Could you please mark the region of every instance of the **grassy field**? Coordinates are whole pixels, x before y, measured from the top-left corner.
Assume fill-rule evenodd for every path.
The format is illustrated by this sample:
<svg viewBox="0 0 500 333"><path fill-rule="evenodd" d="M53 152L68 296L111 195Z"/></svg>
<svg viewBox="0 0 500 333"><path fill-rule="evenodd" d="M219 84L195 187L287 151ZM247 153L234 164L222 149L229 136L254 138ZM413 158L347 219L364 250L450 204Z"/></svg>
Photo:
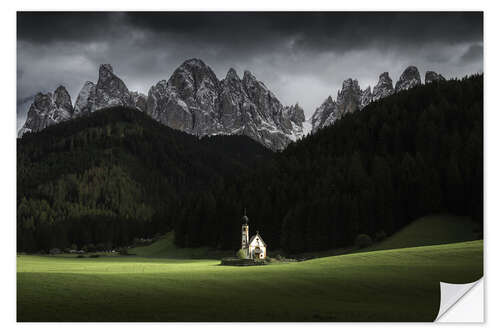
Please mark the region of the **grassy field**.
<svg viewBox="0 0 500 333"><path fill-rule="evenodd" d="M226 256L233 256L236 251L217 251L207 247L193 248L179 248L174 245L174 232L169 232L159 240L150 245L133 248L129 250L129 254L134 254L141 257L160 258L183 259L187 258L192 259L219 259Z"/></svg>
<svg viewBox="0 0 500 333"><path fill-rule="evenodd" d="M358 253L292 263L247 267L220 266L218 260L191 260L135 257L70 258L45 256L17 256L17 321L432 321L439 311L439 282L464 283L475 281L483 275L483 241L472 241L451 244Z"/></svg>

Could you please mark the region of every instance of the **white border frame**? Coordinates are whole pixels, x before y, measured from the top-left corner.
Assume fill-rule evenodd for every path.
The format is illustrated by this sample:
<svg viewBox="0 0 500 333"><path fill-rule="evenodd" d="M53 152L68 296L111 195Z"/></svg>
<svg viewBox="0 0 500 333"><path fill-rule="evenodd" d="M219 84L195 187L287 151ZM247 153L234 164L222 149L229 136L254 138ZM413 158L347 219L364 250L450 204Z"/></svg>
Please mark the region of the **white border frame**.
<svg viewBox="0 0 500 333"><path fill-rule="evenodd" d="M78 332L119 330L123 332L134 332L144 324L150 332L164 332L171 329L178 330L213 332L249 332L285 329L290 332L298 332L305 329L310 330L329 332L335 329L350 330L368 330L372 333L393 331L419 332L423 330L452 330L456 332L484 329L498 329L499 319L495 314L498 310L498 280L499 265L485 261L485 283L488 293L485 316L486 324L403 324L343 323L233 324L164 324L160 323L142 324L119 324L115 323L101 324L38 324L16 323L16 261L15 257L16 183L16 97L16 10L40 10L105 11L109 10L128 11L158 11L203 10L245 11L249 10L312 11L484 11L484 28L485 110L484 120L485 128L485 229L485 259L494 258L500 243L490 239L499 235L500 217L496 209L500 196L498 144L500 142L500 112L497 82L500 78L498 60L500 56L497 33L500 29L499 24L498 2L490 1L443 1L421 0L417 2L387 1L346 1L335 3L317 0L277 2L254 0L250 2L241 2L213 0L209 2L205 1L160 2L151 0L131 1L104 1L89 0L82 2L70 2L66 0L22 1L12 1L4 0L0 14L2 45L1 62L3 77L0 81L2 95L1 140L3 161L1 172L2 241L1 240L3 265L1 280L2 296L0 311L2 329L6 331L14 330L45 332Z"/></svg>

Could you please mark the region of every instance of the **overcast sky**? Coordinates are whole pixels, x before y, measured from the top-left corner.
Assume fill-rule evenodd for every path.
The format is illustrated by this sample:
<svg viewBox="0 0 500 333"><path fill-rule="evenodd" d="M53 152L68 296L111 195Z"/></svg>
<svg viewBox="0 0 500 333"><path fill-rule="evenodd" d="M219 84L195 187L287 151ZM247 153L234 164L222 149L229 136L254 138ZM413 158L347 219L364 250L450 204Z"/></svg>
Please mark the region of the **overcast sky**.
<svg viewBox="0 0 500 333"><path fill-rule="evenodd" d="M224 78L230 66L235 68L241 77L246 68L269 87L285 105L300 102L308 119L317 107L331 94L334 99L345 78L357 78L362 88L375 85L381 72L388 71L395 84L401 73L409 65L417 65L423 78L426 70L433 70L449 78L483 71L483 13L380 13L213 13L121 13L117 12L99 13L19 13L17 18L18 32L17 57L17 103L18 129L22 124L35 93L52 91L61 84L67 88L74 104L77 95L86 80L97 82L98 65L102 63L111 63L115 73L122 78L130 90L137 90L146 94L152 85L163 79L168 79L174 70L186 59L199 58L212 68L220 80Z"/></svg>

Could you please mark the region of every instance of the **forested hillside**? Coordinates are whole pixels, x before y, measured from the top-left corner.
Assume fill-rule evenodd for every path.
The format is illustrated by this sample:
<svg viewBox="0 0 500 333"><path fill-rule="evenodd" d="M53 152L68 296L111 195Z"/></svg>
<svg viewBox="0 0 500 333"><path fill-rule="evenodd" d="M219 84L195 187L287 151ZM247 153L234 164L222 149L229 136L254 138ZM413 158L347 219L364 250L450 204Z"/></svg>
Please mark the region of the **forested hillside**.
<svg viewBox="0 0 500 333"><path fill-rule="evenodd" d="M445 213L470 216L482 227L483 185L483 75L477 75L460 80L438 81L411 89L372 103L362 110L346 115L331 126L290 145L282 153L272 153L247 137L225 136L200 139L168 128L134 110L119 108L105 110L47 128L39 133L26 135L18 141L18 249L25 251L47 250L53 247L81 246L92 244L110 248L130 243L134 237L147 237L174 229L176 245L187 247L208 246L223 249L238 249L240 240L241 216L246 207L251 234L259 230L270 250L281 248L291 253L314 251L351 245L358 234L391 234L416 218L433 213Z"/></svg>
<svg viewBox="0 0 500 333"><path fill-rule="evenodd" d="M416 218L433 213L445 213L470 216L482 226L483 192L483 75L477 75L459 80L443 81L419 86L372 103L363 110L349 114L334 124L288 147L284 152L275 155L265 166L210 194L204 193L185 210L184 219L177 220L175 227L176 243L181 246L220 245L220 239L233 242L224 246L237 248L239 244L239 217L244 206L250 218L251 234L258 229L271 249L281 248L293 253L320 250L352 245L358 234L389 235ZM217 210L216 219L212 218L211 210Z"/></svg>
<svg viewBox="0 0 500 333"><path fill-rule="evenodd" d="M200 139L162 125L140 112L120 107L95 112L90 116L79 118L50 127L38 133L27 134L17 143L17 225L18 249L25 251L47 250L53 247L65 248L74 244L78 246L91 245L107 248L128 244L136 237L149 237L155 234L170 231L187 196L196 193L203 193L217 184L224 187L224 181L256 165L258 161L270 156L271 152L246 136L223 136Z"/></svg>

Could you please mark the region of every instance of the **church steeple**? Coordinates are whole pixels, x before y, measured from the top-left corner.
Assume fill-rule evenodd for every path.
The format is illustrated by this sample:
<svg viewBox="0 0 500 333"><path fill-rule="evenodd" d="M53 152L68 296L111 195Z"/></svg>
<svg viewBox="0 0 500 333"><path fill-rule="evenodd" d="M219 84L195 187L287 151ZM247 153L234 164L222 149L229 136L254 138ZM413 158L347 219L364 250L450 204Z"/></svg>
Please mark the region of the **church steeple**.
<svg viewBox="0 0 500 333"><path fill-rule="evenodd" d="M248 224L249 219L248 218L246 215L246 208L244 208L244 214L242 218L242 221L244 225Z"/></svg>
<svg viewBox="0 0 500 333"><path fill-rule="evenodd" d="M242 218L242 235L241 248L247 250L249 245L249 231L248 222L249 220L247 216L246 215L246 207L244 210L244 214Z"/></svg>

